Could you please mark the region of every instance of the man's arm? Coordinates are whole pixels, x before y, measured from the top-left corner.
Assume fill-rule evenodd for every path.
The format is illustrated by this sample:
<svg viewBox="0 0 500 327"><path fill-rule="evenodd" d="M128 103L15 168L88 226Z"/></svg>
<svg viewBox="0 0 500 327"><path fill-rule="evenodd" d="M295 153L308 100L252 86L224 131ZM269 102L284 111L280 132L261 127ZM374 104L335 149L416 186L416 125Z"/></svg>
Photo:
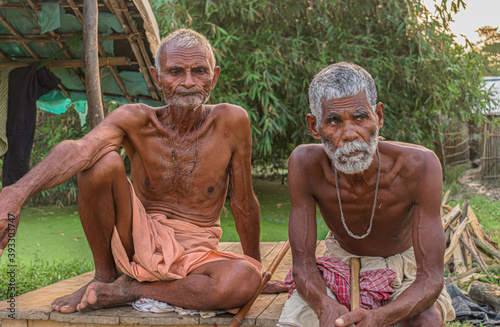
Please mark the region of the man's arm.
<svg viewBox="0 0 500 327"><path fill-rule="evenodd" d="M311 306L318 316L321 326L335 326L334 321L343 314L349 312L346 308L327 295L327 287L316 265L316 257L315 257L317 238L316 211L316 201L311 193L309 180L315 172L306 164L311 162L311 150L304 147L299 147L290 156L288 169L289 189L291 204L289 227L289 236L293 259L293 275L297 290L303 299Z"/></svg>
<svg viewBox="0 0 500 327"><path fill-rule="evenodd" d="M3 188L0 194L0 255L10 239L8 231L16 230L19 223L19 217L22 206L31 196L42 191L61 184L79 172L92 167L94 163L107 153L118 149L125 134L123 128L129 123L121 124L128 119L132 119L130 109L126 110L119 108L107 116L105 120L81 139L64 141L59 144L35 167L16 183L10 186ZM15 223L9 225L9 216L15 218Z"/></svg>
<svg viewBox="0 0 500 327"><path fill-rule="evenodd" d="M260 261L260 213L258 201L253 192L251 170L251 159L252 143L249 119L245 110L239 107L231 107L231 119L235 119L235 123L232 126L232 131L234 136L233 151L230 164L230 180L231 192L230 207L234 217L236 229L238 233L244 253Z"/></svg>
<svg viewBox="0 0 500 327"><path fill-rule="evenodd" d="M442 189L442 183L441 166L435 154L430 151L426 150L420 159L423 164L414 166L423 168L419 170L419 178L413 178L413 182L416 183L416 198L412 212L412 238L417 267L417 275L415 280L397 299L385 306L369 311L358 309L350 314L350 318L344 319L345 324L364 320L363 316L373 319L381 326L389 326L409 318L425 310L435 302L443 288L444 278L444 266L445 238L440 217L440 208ZM368 317L373 313L376 317Z"/></svg>

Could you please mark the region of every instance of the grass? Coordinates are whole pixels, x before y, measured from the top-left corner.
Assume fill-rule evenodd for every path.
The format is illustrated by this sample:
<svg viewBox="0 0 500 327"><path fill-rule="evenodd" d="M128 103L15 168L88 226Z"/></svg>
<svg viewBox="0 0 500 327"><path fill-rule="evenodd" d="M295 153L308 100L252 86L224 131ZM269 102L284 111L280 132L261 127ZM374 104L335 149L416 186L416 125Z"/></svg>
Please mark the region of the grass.
<svg viewBox="0 0 500 327"><path fill-rule="evenodd" d="M17 261L14 273L12 268L5 265L0 265L0 275L3 281L3 276L13 277L15 281L15 291L9 289L10 284L7 278L0 284L0 302L13 296L12 292L18 295L52 284L65 279L80 275L93 269L93 264L86 260L77 259L70 261L63 261L51 263L44 261L39 261L33 262L28 265Z"/></svg>

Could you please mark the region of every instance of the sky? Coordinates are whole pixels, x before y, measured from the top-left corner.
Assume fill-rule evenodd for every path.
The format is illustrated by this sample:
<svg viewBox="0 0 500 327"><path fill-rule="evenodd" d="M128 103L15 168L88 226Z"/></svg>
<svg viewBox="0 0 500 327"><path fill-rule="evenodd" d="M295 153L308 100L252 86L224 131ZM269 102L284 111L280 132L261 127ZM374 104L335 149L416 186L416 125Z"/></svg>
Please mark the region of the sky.
<svg viewBox="0 0 500 327"><path fill-rule="evenodd" d="M465 35L473 44L480 39L477 32L474 32L480 27L486 26L488 25L494 27L500 27L500 0L464 0L467 6L465 10L461 9L459 13L454 16L455 21L450 24L451 30L456 36L456 41L464 46L466 40L459 35L461 34ZM423 0L424 3L429 10L433 11L435 2L432 0ZM436 0L440 3L442 0Z"/></svg>

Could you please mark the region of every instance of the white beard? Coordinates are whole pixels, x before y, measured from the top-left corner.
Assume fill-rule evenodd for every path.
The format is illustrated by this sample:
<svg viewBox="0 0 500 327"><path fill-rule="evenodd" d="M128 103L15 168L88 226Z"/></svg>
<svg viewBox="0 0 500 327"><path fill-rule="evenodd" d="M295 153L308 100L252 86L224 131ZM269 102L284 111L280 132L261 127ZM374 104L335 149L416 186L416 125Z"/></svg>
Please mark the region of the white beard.
<svg viewBox="0 0 500 327"><path fill-rule="evenodd" d="M176 93L165 100L168 104L180 109L191 110L197 108L207 102L208 98L206 98L203 94L199 93L194 94L189 96L185 96L181 94Z"/></svg>
<svg viewBox="0 0 500 327"><path fill-rule="evenodd" d="M356 140L346 143L343 147L336 149L330 141L323 139L324 149L336 168L343 173L348 174L356 174L368 169L373 160L373 155L377 149L378 141L378 128L374 136L370 137L369 144ZM361 152L357 156L348 156L357 152Z"/></svg>

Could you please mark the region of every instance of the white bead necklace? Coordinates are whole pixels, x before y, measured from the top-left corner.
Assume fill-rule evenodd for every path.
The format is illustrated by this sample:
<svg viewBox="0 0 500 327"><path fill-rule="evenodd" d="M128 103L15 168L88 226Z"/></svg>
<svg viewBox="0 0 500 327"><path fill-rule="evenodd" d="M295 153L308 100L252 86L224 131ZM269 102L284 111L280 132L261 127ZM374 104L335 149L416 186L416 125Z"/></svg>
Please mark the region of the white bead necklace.
<svg viewBox="0 0 500 327"><path fill-rule="evenodd" d="M377 146L378 169L377 179L376 183L374 203L373 205L372 214L370 219L370 223L369 227L367 231L364 235L359 236L352 233L346 225L345 220L343 213L340 195L340 192L336 167L334 165L335 178L337 194L341 215L341 219L344 227L348 234L352 237L356 239L364 239L370 234L372 227L373 220L377 202L378 191L380 178L380 173L381 167L380 156L378 147Z"/></svg>

